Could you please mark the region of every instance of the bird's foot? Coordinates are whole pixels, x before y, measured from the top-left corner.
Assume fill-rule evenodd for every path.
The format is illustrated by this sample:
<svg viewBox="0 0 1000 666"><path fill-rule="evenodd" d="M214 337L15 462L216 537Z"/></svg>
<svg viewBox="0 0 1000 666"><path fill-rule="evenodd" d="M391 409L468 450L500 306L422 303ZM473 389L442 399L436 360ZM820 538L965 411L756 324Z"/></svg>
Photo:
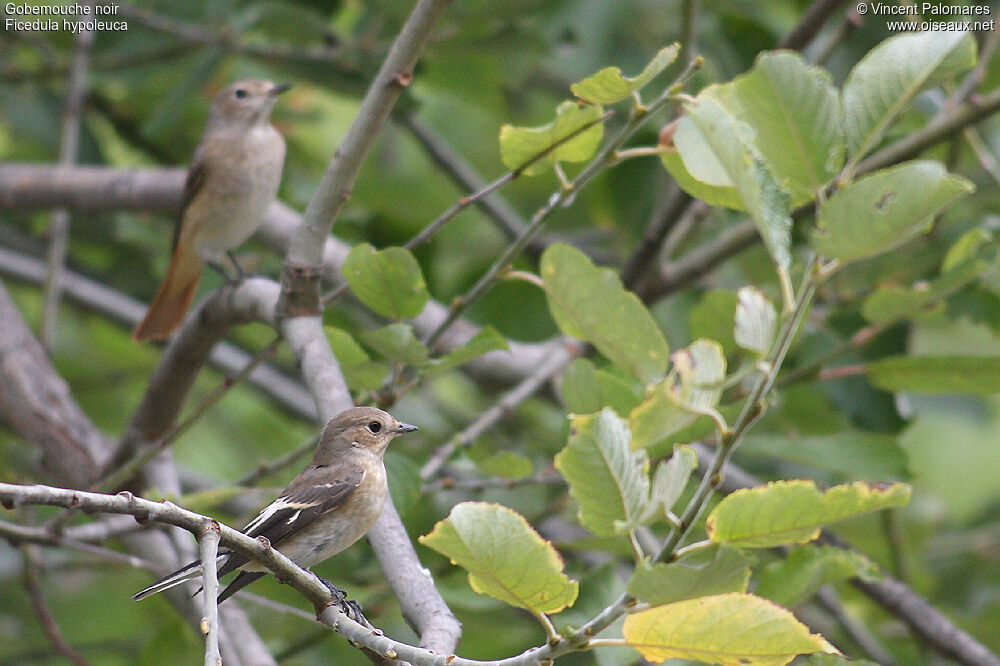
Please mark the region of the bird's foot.
<svg viewBox="0 0 1000 666"><path fill-rule="evenodd" d="M346 598L347 592L335 586L329 580L319 577L319 579L329 590L334 598L330 603L339 606L342 612L352 619L364 626L370 627L371 625L364 616L362 612L362 606L355 600L349 600Z"/></svg>
<svg viewBox="0 0 1000 666"><path fill-rule="evenodd" d="M245 271L237 260L235 255L231 249L225 253L236 270L236 275L233 281L237 282L242 281L246 278L253 277L251 273Z"/></svg>

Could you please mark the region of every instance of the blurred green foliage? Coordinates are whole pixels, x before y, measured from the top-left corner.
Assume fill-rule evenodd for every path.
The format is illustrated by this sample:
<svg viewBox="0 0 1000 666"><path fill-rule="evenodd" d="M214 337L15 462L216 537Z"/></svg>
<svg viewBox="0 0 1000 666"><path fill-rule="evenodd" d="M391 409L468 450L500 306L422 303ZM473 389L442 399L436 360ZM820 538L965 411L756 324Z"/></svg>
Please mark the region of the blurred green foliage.
<svg viewBox="0 0 1000 666"><path fill-rule="evenodd" d="M281 200L303 210L409 7L409 3L299 0L227 1L154 0L142 8L210 37L186 40L130 16L128 30L96 36L78 162L116 167L185 165L200 136L211 94L230 80L257 75L296 84L275 109L274 120L289 141ZM875 562L902 577L990 648L1000 651L1000 556L997 434L1000 427L997 395L892 395L858 375L817 380L811 375L776 390L768 412L735 460L763 478L814 478L822 482L909 480L916 486L913 504L886 519L870 516L847 520L836 528ZM518 0L501 3L471 0L453 3L422 59L397 113L414 115L489 180L505 172L498 137L503 124L534 127L548 123L573 82L611 65L633 76L663 47L677 41L705 59L689 91L748 72L761 50L774 48L809 7L806 1L685 3L680 0ZM566 556L566 573L581 582L579 600L556 623L581 624L627 586L612 564L630 556L621 542L566 528L577 513L563 486L545 483L422 492L418 467L494 401L505 387L452 370L428 379L392 409L399 419L420 425L420 436L397 440L387 460L393 494L411 536L426 534L460 500L496 501L520 512ZM150 580L147 573L57 549L46 549L43 589L68 643L94 664L176 664L201 660L201 639L162 598L135 605L127 597ZM786 366L809 368L869 324L865 301L878 287L920 291L948 272L945 253L971 229L996 226L1000 190L965 143L957 140L928 151L978 188L935 222L934 230L877 259L857 263L824 286ZM389 124L369 157L333 233L350 244L400 245L465 193L443 174L401 121ZM161 350L132 343L127 329L67 302L51 357L90 418L113 439L122 433ZM0 36L0 160L53 164L73 42L67 32ZM240 385L174 445L177 461L194 476L224 486L313 437L317 424L301 421L251 387ZM837 356L835 365L862 364L889 356L1000 355L1000 280L994 255L972 275L942 291L943 306L885 324L871 343ZM628 257L659 210L669 177L657 158L627 161L603 175L554 216L546 232L617 269ZM149 301L166 266L173 220L159 213L73 214L68 262L72 268L143 301ZM737 354L731 334L736 289L753 283L778 302L781 291L768 255L758 245L660 302L648 304L672 350L703 336L718 338L729 356ZM466 478L516 478L547 469L567 438L566 408L555 395L544 392L522 404L450 463L445 475ZM460 655L501 659L545 640L531 617L470 590L464 573L427 548L417 549L464 626ZM466 292L506 245L507 237L474 206L414 253L430 296L443 304ZM369 350L339 339L358 362L349 380L362 397L379 384L387 360L422 354L402 324L363 336L385 323L352 299L340 299L326 320ZM0 663L59 663L23 592L18 549L1 546L0 556ZM368 663L361 653L304 619L247 603L252 619L282 664ZM516 341L547 340L559 330L537 285L503 281L471 309L468 318ZM368 545L363 542L315 569L361 601L369 618L390 636L413 642ZM573 386L562 388L562 400L581 409L612 403L625 414L643 394L634 381L598 359L572 365ZM883 611L842 585L844 600L904 663L923 663L919 646ZM835 45L824 65L838 88L861 57L889 35L880 20L866 20ZM39 257L44 251L48 212L4 210L0 218L0 244ZM0 429L0 480L37 481L35 452L4 425ZM559 186L550 174L516 180L500 192L525 219ZM717 208L676 248L676 257L715 237L745 216ZM935 110L934 97L923 97L891 128L886 143L922 127ZM257 240L238 251L257 272L277 277L283 258ZM42 303L38 285L15 284L4 277L27 320L37 327ZM617 650L566 658L565 662L634 663L635 652ZM238 343L257 350L270 340L269 330L250 325L232 334ZM268 578L254 592L301 608L301 598ZM220 372L202 374L188 404L198 404L222 379ZM261 481L260 506L295 473L288 469ZM1000 150L1000 126L994 118L977 129L988 149ZM666 115L636 134L633 145L655 145ZM1000 58L984 63L983 90L1000 84ZM816 55L843 17L837 14L805 54ZM20 508L12 519L39 523L53 512ZM219 507L198 507L236 526L247 519ZM797 222L792 251L801 253L811 227ZM690 34L680 17L689 3L698 7ZM690 439L707 434L702 418L683 433ZM539 271L535 257L517 260L515 269ZM290 354L282 350L275 363L294 375ZM201 294L221 284L221 276L206 274ZM649 451L655 462L673 449L670 444ZM848 637L834 632L831 641L853 647Z"/></svg>

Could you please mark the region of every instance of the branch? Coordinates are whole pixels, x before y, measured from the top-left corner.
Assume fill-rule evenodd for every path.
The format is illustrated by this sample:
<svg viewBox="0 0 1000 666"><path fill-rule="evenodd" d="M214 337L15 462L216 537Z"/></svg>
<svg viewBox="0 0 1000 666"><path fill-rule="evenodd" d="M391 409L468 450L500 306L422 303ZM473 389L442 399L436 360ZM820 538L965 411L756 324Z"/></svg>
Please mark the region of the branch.
<svg viewBox="0 0 1000 666"><path fill-rule="evenodd" d="M381 633L360 625L342 612L330 591L313 573L300 568L281 553L263 541L248 536L211 518L181 508L167 501L153 502L122 491L116 496L37 485L29 486L0 483L0 505L11 508L20 505L48 505L83 511L87 513L100 512L132 515L142 520L164 523L182 528L195 535L201 534L203 530L218 527L220 544L263 565L281 581L288 584L312 603L322 621L336 630L353 642L374 650L383 657L393 659L398 656L420 664L447 666L483 666L488 663L449 657L447 652L436 652L403 644L384 637Z"/></svg>
<svg viewBox="0 0 1000 666"><path fill-rule="evenodd" d="M340 49L325 47L305 47L274 43L263 43L251 42L225 29L209 29L197 24L184 22L125 3L118 4L122 16L153 30L170 35L184 42L222 48L230 52L237 53L267 61L320 64L328 68L335 67L338 73L354 79L357 75L355 68L348 66L342 61Z"/></svg>
<svg viewBox="0 0 1000 666"><path fill-rule="evenodd" d="M94 40L94 31L87 27L85 21L79 21L72 58L68 88L64 105L58 159L59 166L73 165L77 159L80 129L80 117L85 95L89 56ZM57 209L52 212L49 228L49 239L48 266L41 327L41 342L46 348L51 349L53 345L61 295L60 276L66 258L70 216L66 209ZM91 14L95 0L88 0L84 3Z"/></svg>
<svg viewBox="0 0 1000 666"><path fill-rule="evenodd" d="M535 373L527 377L519 384L509 391L491 407L480 414L475 421L470 424L448 442L435 451L421 469L420 477L424 482L435 476L457 449L467 448L487 430L491 428L502 418L509 413L519 404L538 391L542 386L556 375L562 372L571 361L582 353L588 347L564 337L561 345L555 348L549 359L539 367Z"/></svg>
<svg viewBox="0 0 1000 666"><path fill-rule="evenodd" d="M449 3L449 0L419 0L399 33L362 102L354 121L335 153L305 211L301 225L290 245L286 259L286 267L315 267L321 264L324 244L344 202L349 198L352 187L362 163L400 94L411 82L415 63L430 35L431 30Z"/></svg>
<svg viewBox="0 0 1000 666"><path fill-rule="evenodd" d="M40 555L34 547L29 545L23 545L22 550L24 561L24 582L29 594L32 606L39 620L43 630L56 652L60 654L77 666L89 666L88 662L67 643L45 599L41 588L39 559Z"/></svg>
<svg viewBox="0 0 1000 666"><path fill-rule="evenodd" d="M105 475L117 470L130 458L158 442L174 425L184 401L213 347L231 326L252 321L261 321L273 324L273 305L278 297L278 284L262 278L251 278L240 283L225 285L197 305L187 317L178 334L171 339L154 371L141 401L124 432L114 457L104 470Z"/></svg>
<svg viewBox="0 0 1000 666"><path fill-rule="evenodd" d="M141 319L146 309L144 304L89 278L67 269L62 272L60 279L65 297L83 307L100 313L130 329ZM315 406L311 396L301 383L287 376L273 366L263 365L254 368L247 380L250 384L272 398L278 404L301 418L309 420L316 418ZM42 284L45 274L44 262L0 247L0 273L34 284ZM249 354L233 344L221 342L212 349L208 364L229 373L240 373L253 361Z"/></svg>
<svg viewBox="0 0 1000 666"><path fill-rule="evenodd" d="M4 286L0 282L0 388L0 415L18 433L41 448L43 468L50 477L71 485L85 485L95 480L98 467L108 458L108 445L103 436L97 431L72 397L68 386L52 365L46 353L28 328Z"/></svg>
<svg viewBox="0 0 1000 666"><path fill-rule="evenodd" d="M985 95L973 97L957 108L945 108L921 129L907 135L898 141L871 155L860 163L857 171L858 175L914 158L933 145L956 135L966 128L980 122L1000 109L1000 87Z"/></svg>
<svg viewBox="0 0 1000 666"><path fill-rule="evenodd" d="M129 566L156 570L160 568L157 564L142 558L97 546L73 536L80 527L102 526L106 521L65 529L60 535L45 527L30 527L0 521L0 536L13 545L29 543L68 548L116 563ZM117 534L127 534L143 528L133 519L126 519L124 526ZM108 538L116 534L114 530L107 530Z"/></svg>
<svg viewBox="0 0 1000 666"><path fill-rule="evenodd" d="M846 4L846 0L816 0L805 12L797 25L782 39L777 48L800 50L809 44L820 30L827 19L843 5Z"/></svg>
<svg viewBox="0 0 1000 666"><path fill-rule="evenodd" d="M175 212L179 205L185 174L184 169L122 169L99 167L76 167L62 170L52 166L0 164L0 209L27 209L63 206L75 210L98 211L125 210ZM475 376L505 383L516 383L532 373L549 356L546 344L510 342L508 351L492 351L465 364L463 368ZM301 216L286 205L275 203L269 210L266 222L258 233L260 238L282 253L287 249L301 224ZM312 401L293 385L272 373L272 378L264 378L254 384L266 391L275 386L282 387L282 403L308 418L315 418L315 412L302 413L302 404L309 405ZM350 247L329 236L322 244L324 277L329 281L339 281L341 269ZM439 327L449 313L447 307L432 300L412 322L419 334L424 335ZM441 337L438 345L445 351L461 347L479 332L480 328L460 319ZM119 311L130 328L142 315L145 309L138 305L134 316L127 305ZM89 306L99 308L108 291L87 300ZM246 357L239 352L232 352L240 357L239 362L224 366L231 371L246 364Z"/></svg>
<svg viewBox="0 0 1000 666"><path fill-rule="evenodd" d="M867 581L857 578L851 579L851 583L871 599L902 620L929 645L939 652L969 666L1000 666L1000 659L974 638L956 626L935 607L905 584L883 572L879 580ZM754 487L762 484L760 480L736 466L729 464L718 486L719 493L728 494L740 489ZM852 546L828 530L823 530L819 540L846 550L856 550ZM704 469L714 455L713 450L703 444L694 444L699 460L698 470Z"/></svg>
<svg viewBox="0 0 1000 666"><path fill-rule="evenodd" d="M217 565L218 547L220 539L220 528L218 523L214 521L206 524L198 534L203 575L202 591L203 601L203 616L200 626L202 632L205 636L205 666L222 666L222 661L219 649L219 628L218 605L217 601L219 584L217 572Z"/></svg>

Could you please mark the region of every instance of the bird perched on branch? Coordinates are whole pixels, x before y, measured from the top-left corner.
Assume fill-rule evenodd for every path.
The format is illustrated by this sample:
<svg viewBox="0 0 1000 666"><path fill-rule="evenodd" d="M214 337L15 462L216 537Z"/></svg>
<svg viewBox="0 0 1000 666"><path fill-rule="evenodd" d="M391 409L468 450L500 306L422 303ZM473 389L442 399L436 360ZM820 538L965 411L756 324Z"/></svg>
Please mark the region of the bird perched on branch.
<svg viewBox="0 0 1000 666"><path fill-rule="evenodd" d="M266 537L272 546L300 566L306 568L323 561L347 548L367 533L382 511L388 492L387 482L383 459L387 444L398 435L414 431L418 427L400 422L384 411L371 407L357 407L343 411L327 423L311 462L285 489L282 493L241 531L253 538ZM236 571L240 572L217 598L221 602L264 575L268 569L242 555L231 551L218 554L218 577ZM195 561L170 574L134 595L133 599L140 600L201 575L201 561Z"/></svg>
<svg viewBox="0 0 1000 666"><path fill-rule="evenodd" d="M192 301L206 261L215 262L227 253L239 270L231 251L251 236L264 221L267 210L276 196L282 173L285 151L284 139L270 122L270 114L278 95L291 87L262 80L246 80L231 84L219 93L212 105L205 130L188 172L174 235L171 260L166 274L148 311L132 334L136 341L167 338L180 324Z"/></svg>

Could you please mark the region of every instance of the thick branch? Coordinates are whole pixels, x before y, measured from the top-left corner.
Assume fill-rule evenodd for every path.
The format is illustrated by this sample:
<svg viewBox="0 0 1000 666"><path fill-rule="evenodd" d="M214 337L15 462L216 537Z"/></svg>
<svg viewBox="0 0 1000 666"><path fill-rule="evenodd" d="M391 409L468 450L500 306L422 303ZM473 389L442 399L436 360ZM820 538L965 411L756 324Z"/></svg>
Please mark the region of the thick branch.
<svg viewBox="0 0 1000 666"><path fill-rule="evenodd" d="M302 224L295 236L287 254L286 263L299 266L317 266L321 264L323 247L341 207L348 198L361 165L403 89L412 81L413 68L435 24L450 0L419 0L395 40L381 68L363 100L353 123L336 151L307 207Z"/></svg>
<svg viewBox="0 0 1000 666"><path fill-rule="evenodd" d="M98 167L75 167L61 170L51 166L8 164L0 166L0 208L10 209L59 207L89 211L130 210L174 212L179 204L185 173L184 169L121 169ZM505 383L515 383L532 373L549 355L548 345L511 342L509 351L493 351L469 362L463 367L476 376ZM276 203L270 208L267 219L259 234L263 240L282 252L287 249L302 221L301 216L286 205ZM350 248L333 237L327 237L322 245L324 279L333 282L339 280L341 268ZM478 333L478 327L460 319L437 341L443 352L460 347ZM447 307L432 300L412 323L419 334L424 335L439 327L447 315ZM139 319L129 316L126 322L131 326ZM256 384L266 390L270 380ZM296 390L286 391L286 395L296 396ZM92 307L97 307L103 299L97 298ZM143 310L139 309L136 317L141 317Z"/></svg>
<svg viewBox="0 0 1000 666"><path fill-rule="evenodd" d="M4 286L0 283L0 415L27 440L36 444L42 449L44 470L50 478L69 485L84 486L95 479L97 471L107 458L108 447L106 442L72 398L69 388L52 365L47 355L25 323Z"/></svg>

